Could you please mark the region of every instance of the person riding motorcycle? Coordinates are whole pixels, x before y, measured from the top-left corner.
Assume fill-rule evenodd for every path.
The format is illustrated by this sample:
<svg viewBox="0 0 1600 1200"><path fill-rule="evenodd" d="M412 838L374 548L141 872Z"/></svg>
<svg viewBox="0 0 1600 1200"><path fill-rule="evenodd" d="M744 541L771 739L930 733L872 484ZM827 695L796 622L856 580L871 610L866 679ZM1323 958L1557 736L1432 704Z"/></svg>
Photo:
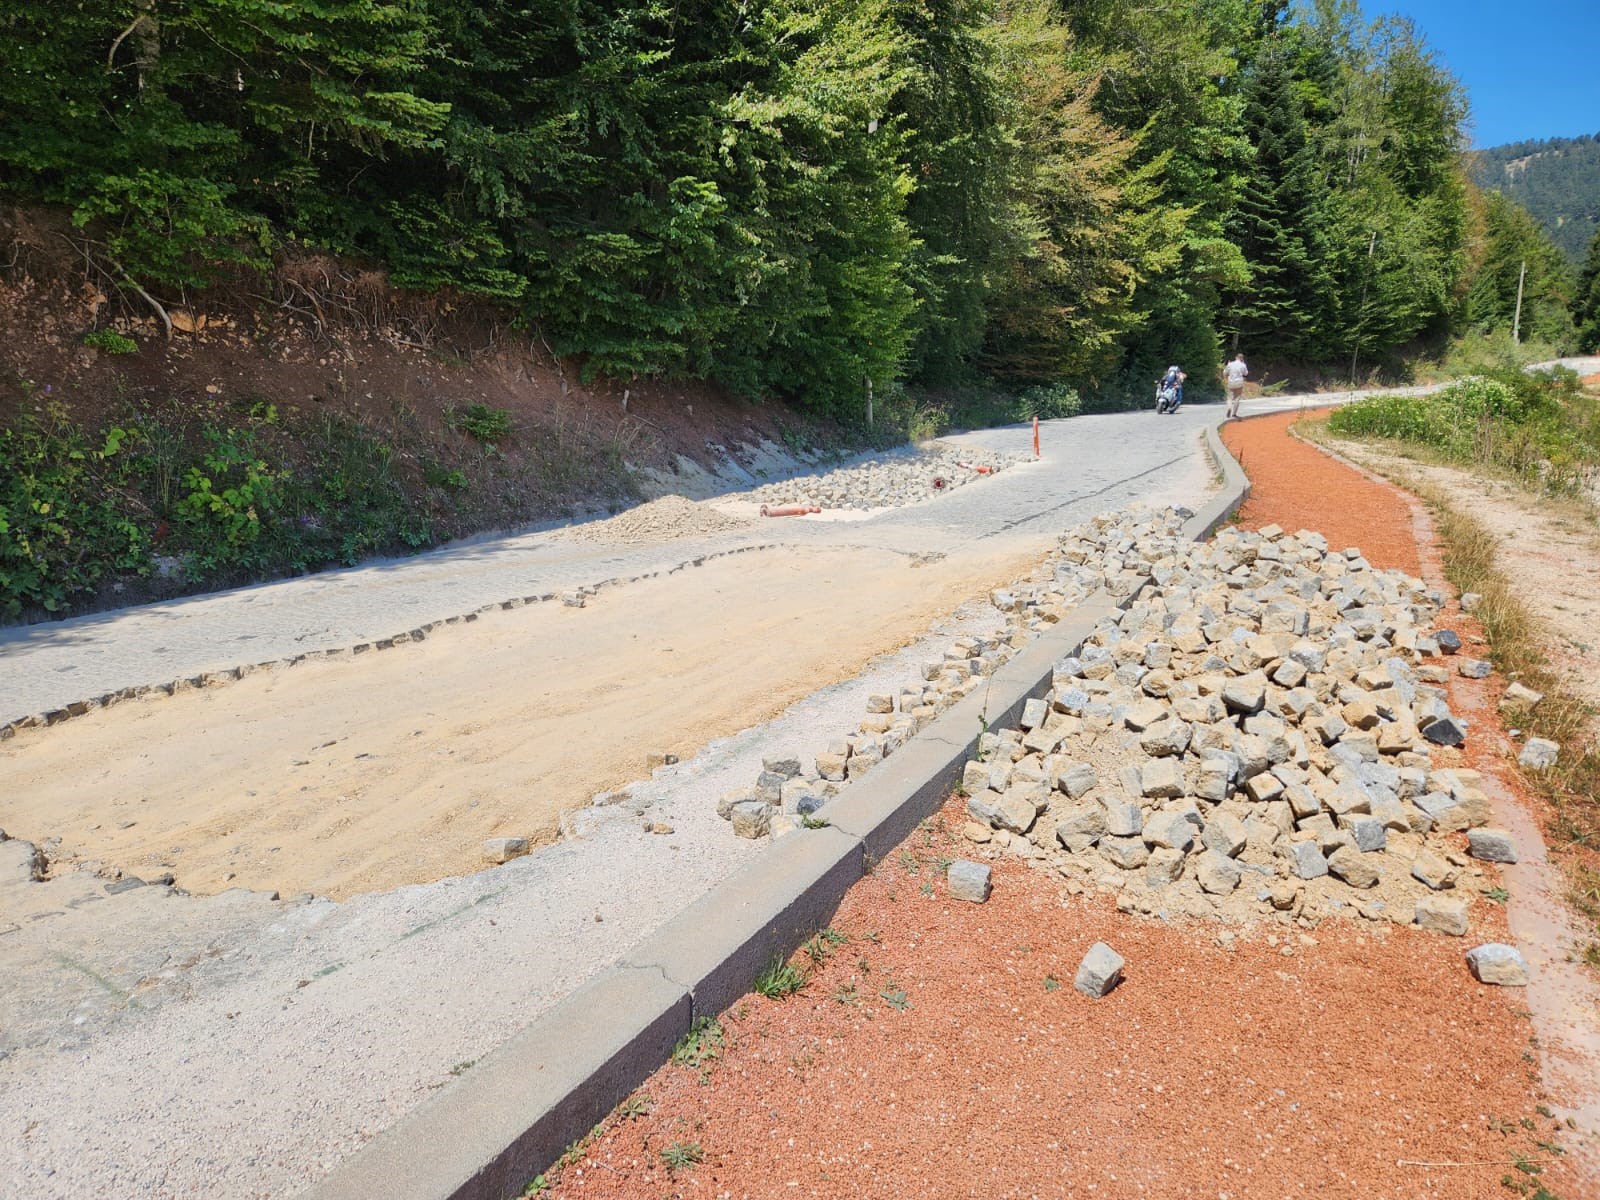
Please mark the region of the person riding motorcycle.
<svg viewBox="0 0 1600 1200"><path fill-rule="evenodd" d="M1181 405L1183 385L1186 375L1178 365L1171 365L1156 386L1157 410L1158 414L1175 413Z"/></svg>

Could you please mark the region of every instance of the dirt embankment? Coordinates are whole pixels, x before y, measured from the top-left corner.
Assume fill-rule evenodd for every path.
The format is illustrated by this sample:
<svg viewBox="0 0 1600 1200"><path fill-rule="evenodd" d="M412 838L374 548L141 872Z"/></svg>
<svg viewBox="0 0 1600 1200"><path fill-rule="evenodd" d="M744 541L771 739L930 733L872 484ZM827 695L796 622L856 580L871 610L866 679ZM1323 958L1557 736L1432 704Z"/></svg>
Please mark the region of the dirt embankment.
<svg viewBox="0 0 1600 1200"><path fill-rule="evenodd" d="M124 497L118 512L137 526L148 545L142 564L122 564L94 596L74 596L72 611L108 608L244 582L264 572L248 563L195 566L178 512L189 465L202 466L213 435L222 430L230 455L262 456L275 473L305 472L310 491L325 490L329 507L361 504L364 492L394 480L407 513L358 547L362 555L624 507L680 473L750 457L758 446L842 446L842 431L778 404L748 405L700 382L588 380L580 364L554 356L535 329L512 328L503 314L450 293L413 294L390 287L384 273L327 256L284 257L270 277L227 281L202 294L162 296L163 317L131 291L119 291L59 213L0 208L0 431L28 422L81 427L92 450L114 425L148 432L127 440L103 491ZM327 519L305 510L283 515L288 527ZM266 575L294 569L290 552L264 567Z"/></svg>

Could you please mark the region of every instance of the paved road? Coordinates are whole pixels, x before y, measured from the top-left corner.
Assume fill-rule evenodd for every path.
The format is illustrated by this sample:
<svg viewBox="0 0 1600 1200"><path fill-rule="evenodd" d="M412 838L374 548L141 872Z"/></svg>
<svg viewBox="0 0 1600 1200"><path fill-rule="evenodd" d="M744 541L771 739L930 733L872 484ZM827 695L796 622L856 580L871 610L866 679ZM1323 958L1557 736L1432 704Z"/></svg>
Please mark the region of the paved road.
<svg viewBox="0 0 1600 1200"><path fill-rule="evenodd" d="M369 642L514 598L562 592L659 570L707 553L755 543L874 546L906 552L946 551L975 538L1011 535L1044 538L1093 513L1156 492L1192 496L1208 477L1199 454L1201 427L1220 410L1192 407L1169 419L1140 413L1047 422L1043 429L1044 461L968 486L927 504L858 522L776 521L718 538L627 548L553 538L548 532L476 541L409 558L0 632L0 724L131 686L159 684L207 672ZM953 441L1022 450L1032 435L1019 427L960 436Z"/></svg>

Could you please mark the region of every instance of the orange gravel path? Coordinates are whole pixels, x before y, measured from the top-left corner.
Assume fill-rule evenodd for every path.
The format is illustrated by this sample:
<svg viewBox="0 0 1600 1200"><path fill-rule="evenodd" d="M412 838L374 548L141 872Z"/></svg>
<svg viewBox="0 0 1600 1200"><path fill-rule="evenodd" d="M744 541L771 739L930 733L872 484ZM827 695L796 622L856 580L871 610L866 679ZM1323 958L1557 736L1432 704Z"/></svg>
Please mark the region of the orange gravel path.
<svg viewBox="0 0 1600 1200"><path fill-rule="evenodd" d="M1303 527L1323 533L1333 550L1359 546L1372 565L1418 575L1421 569L1410 504L1400 489L1367 478L1340 465L1286 433L1302 416L1292 412L1229 423L1222 428L1222 439L1251 479L1252 494L1239 511L1239 524L1252 530L1276 522L1291 532Z"/></svg>
<svg viewBox="0 0 1600 1200"><path fill-rule="evenodd" d="M965 819L956 800L846 895L833 927L848 937L787 1001L749 995L722 1017L728 1045L703 1070L666 1065L640 1089L634 1117L613 1116L546 1193L554 1197L656 1198L1165 1197L1502 1198L1517 1155L1543 1161L1541 1181L1564 1200L1577 1196L1566 1167L1535 1144L1552 1136L1529 1047L1532 1028L1518 991L1477 986L1463 966L1466 944L1507 937L1502 911L1484 900L1473 905L1473 942L1356 921L1329 920L1310 933L1263 924L1223 945L1221 925L1125 917L1104 896L1067 898L1053 875L1007 858L994 863L995 895L982 907L949 900L938 862L973 852L949 832ZM1243 524L1322 529L1334 546L1360 545L1374 564L1420 571L1412 514L1402 494L1353 472L1285 435L1292 417L1236 423L1226 433L1256 485ZM1126 982L1103 1001L1088 1001L1070 986L1079 960L1095 940L1106 940L1127 958Z"/></svg>

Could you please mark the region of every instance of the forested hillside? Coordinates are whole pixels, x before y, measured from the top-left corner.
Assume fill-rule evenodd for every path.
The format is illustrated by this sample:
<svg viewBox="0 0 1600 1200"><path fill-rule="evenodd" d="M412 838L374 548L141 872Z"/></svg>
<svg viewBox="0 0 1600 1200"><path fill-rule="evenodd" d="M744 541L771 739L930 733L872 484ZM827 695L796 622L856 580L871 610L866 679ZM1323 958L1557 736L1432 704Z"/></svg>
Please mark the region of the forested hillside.
<svg viewBox="0 0 1600 1200"><path fill-rule="evenodd" d="M1574 138L1556 138L1521 141L1474 152L1469 156L1470 175L1476 184L1484 189L1498 191L1520 204L1539 222L1572 264L1580 263L1600 228L1600 135Z"/></svg>
<svg viewBox="0 0 1600 1200"><path fill-rule="evenodd" d="M130 295L162 307L213 288L248 294L251 275L310 252L344 255L386 271L389 284L491 301L593 375L692 377L850 417L866 389L974 378L1078 387L1092 403L1141 399L1158 366L1178 360L1201 382L1235 343L1256 358L1369 367L1458 321L1468 274L1469 192L1459 173L1463 92L1409 22L1365 19L1351 0L1319 0L1310 15L1291 15L1282 0L1183 0L1154 6L1119 0L712 0L668 5L657 0L217 0L178 6L150 0L11 0L0 15L0 196L69 210L85 260Z"/></svg>

